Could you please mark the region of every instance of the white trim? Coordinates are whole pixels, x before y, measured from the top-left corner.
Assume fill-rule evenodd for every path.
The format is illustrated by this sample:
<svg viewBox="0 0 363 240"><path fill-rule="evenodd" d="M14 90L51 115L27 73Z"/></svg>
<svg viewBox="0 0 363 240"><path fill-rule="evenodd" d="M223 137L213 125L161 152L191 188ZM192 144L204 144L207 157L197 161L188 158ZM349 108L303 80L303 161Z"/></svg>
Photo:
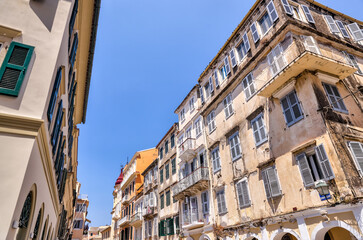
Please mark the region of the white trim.
<svg viewBox="0 0 363 240"><path fill-rule="evenodd" d="M314 229L311 235L311 239L318 240L323 240L326 232L335 227L340 227L348 231L358 239L358 240L362 240L363 238L354 228L342 221L331 221L327 222L322 222L317 225Z"/></svg>
<svg viewBox="0 0 363 240"><path fill-rule="evenodd" d="M291 229L282 228L284 229L279 229L272 232L270 240L281 240L282 237L287 233L291 234L292 235L296 238L298 239L296 240L301 240L300 236L293 230ZM304 238L303 240L305 240Z"/></svg>
<svg viewBox="0 0 363 240"><path fill-rule="evenodd" d="M211 240L209 236L205 234L204 234L200 236L199 240Z"/></svg>
<svg viewBox="0 0 363 240"><path fill-rule="evenodd" d="M294 90L296 81L296 79L292 79L292 80L286 83L272 94L273 97L278 99L282 99L283 98L289 93Z"/></svg>
<svg viewBox="0 0 363 240"><path fill-rule="evenodd" d="M257 234L253 233L247 233L243 238L243 240L253 240L251 239L255 238L259 240L261 240L261 239Z"/></svg>
<svg viewBox="0 0 363 240"><path fill-rule="evenodd" d="M298 217L296 218L300 234L302 239L306 240L310 240L309 232L306 225L304 217Z"/></svg>

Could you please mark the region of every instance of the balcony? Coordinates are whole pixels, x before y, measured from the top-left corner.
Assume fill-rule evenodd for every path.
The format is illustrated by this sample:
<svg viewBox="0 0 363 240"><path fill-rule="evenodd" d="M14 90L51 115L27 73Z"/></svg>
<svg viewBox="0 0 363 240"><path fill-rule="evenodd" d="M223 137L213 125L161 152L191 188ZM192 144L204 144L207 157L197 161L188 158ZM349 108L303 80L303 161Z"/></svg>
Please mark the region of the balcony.
<svg viewBox="0 0 363 240"><path fill-rule="evenodd" d="M209 178L209 172L208 167L200 167L190 174L184 178L179 181L173 188L173 195L176 200L181 200L186 196L191 196L196 194L197 192L202 191L208 188Z"/></svg>
<svg viewBox="0 0 363 240"><path fill-rule="evenodd" d="M121 203L123 204L127 204L129 202L130 198L130 196L128 195L126 195L122 198Z"/></svg>
<svg viewBox="0 0 363 240"><path fill-rule="evenodd" d="M135 213L131 218L131 222L130 225L133 225L134 226L142 222L142 213L140 212Z"/></svg>
<svg viewBox="0 0 363 240"><path fill-rule="evenodd" d="M123 217L119 222L119 227L121 227L125 225L130 223L130 215L127 215Z"/></svg>
<svg viewBox="0 0 363 240"><path fill-rule="evenodd" d="M142 216L145 218L152 216L157 213L157 211L156 207L152 207L148 206L149 207L143 208L142 212Z"/></svg>
<svg viewBox="0 0 363 240"><path fill-rule="evenodd" d="M118 220L120 218L120 214L115 212L112 214L112 219L114 220Z"/></svg>
<svg viewBox="0 0 363 240"><path fill-rule="evenodd" d="M188 138L182 142L179 146L179 155L180 159L185 160L189 159L195 156L196 154L196 142L194 138Z"/></svg>
<svg viewBox="0 0 363 240"><path fill-rule="evenodd" d="M189 230L202 227L207 224L208 224L209 221L208 220L209 217L202 219L198 219L198 213L194 212L196 213L190 214L188 211L187 215L184 215L183 218L182 228L185 229Z"/></svg>

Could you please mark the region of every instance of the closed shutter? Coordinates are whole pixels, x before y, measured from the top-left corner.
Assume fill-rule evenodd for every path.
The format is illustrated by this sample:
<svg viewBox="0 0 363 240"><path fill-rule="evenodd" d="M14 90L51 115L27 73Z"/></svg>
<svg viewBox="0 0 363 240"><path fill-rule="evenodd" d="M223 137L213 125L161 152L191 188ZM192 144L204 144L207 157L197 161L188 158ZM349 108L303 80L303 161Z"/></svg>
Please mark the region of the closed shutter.
<svg viewBox="0 0 363 240"><path fill-rule="evenodd" d="M303 36L305 48L309 51L317 54L320 54L320 51L315 40L312 36Z"/></svg>
<svg viewBox="0 0 363 240"><path fill-rule="evenodd" d="M33 53L34 47L19 43L15 42L11 42L9 48L2 65L0 69L0 93L14 96L18 96L19 91L21 86Z"/></svg>
<svg viewBox="0 0 363 240"><path fill-rule="evenodd" d="M272 21L274 22L278 19L278 15L274 5L273 2L274 1L270 1L267 6L267 10Z"/></svg>
<svg viewBox="0 0 363 240"><path fill-rule="evenodd" d="M213 83L212 78L212 76L210 76L209 79L209 83L210 93L213 93L214 91Z"/></svg>
<svg viewBox="0 0 363 240"><path fill-rule="evenodd" d="M240 208L250 205L250 201L249 197L247 181L245 180L242 181L236 184L237 192L239 203Z"/></svg>
<svg viewBox="0 0 363 240"><path fill-rule="evenodd" d="M363 147L362 143L358 142L351 142L353 141L349 142L349 146L350 148L357 165L359 173L362 175L363 175Z"/></svg>
<svg viewBox="0 0 363 240"><path fill-rule="evenodd" d="M230 72L230 67L228 59L228 57L227 55L224 59L225 68L227 76Z"/></svg>
<svg viewBox="0 0 363 240"><path fill-rule="evenodd" d="M149 203L150 205L148 206L153 207L156 206L154 204L154 200L155 196L154 192L151 192L149 198Z"/></svg>
<svg viewBox="0 0 363 240"><path fill-rule="evenodd" d="M69 35L70 37L73 31L75 21L78 10L78 0L75 0L75 2L73 8L72 13L69 24Z"/></svg>
<svg viewBox="0 0 363 240"><path fill-rule="evenodd" d="M242 184L242 190L244 202L245 206L246 206L250 205L250 201L248 189L248 182L246 181L244 181L240 184Z"/></svg>
<svg viewBox="0 0 363 240"><path fill-rule="evenodd" d="M203 192L201 196L202 198L202 207L203 213L204 215L209 214L209 205L208 192L206 191L204 192Z"/></svg>
<svg viewBox="0 0 363 240"><path fill-rule="evenodd" d="M357 41L363 40L363 33L361 29L359 27L357 23L353 23L346 26L349 28L349 29L354 39Z"/></svg>
<svg viewBox="0 0 363 240"><path fill-rule="evenodd" d="M74 36L71 52L70 56L69 57L69 62L72 67L73 68L75 60L78 47L78 35L77 32Z"/></svg>
<svg viewBox="0 0 363 240"><path fill-rule="evenodd" d="M276 169L274 168L269 168L268 170L267 168L267 173L269 181L271 192L271 196L273 197L278 196L282 193L281 192L278 180L277 173Z"/></svg>
<svg viewBox="0 0 363 240"><path fill-rule="evenodd" d="M262 177L264 184L264 186L267 198L270 198L271 196L271 192L270 188L269 179L267 174L267 170L265 170L261 172Z"/></svg>
<svg viewBox="0 0 363 240"><path fill-rule="evenodd" d="M346 29L345 28L344 24L340 21L338 20L336 20L336 23L338 27L340 30L340 31L344 37L348 38L350 37Z"/></svg>
<svg viewBox="0 0 363 240"><path fill-rule="evenodd" d="M243 41L245 45L246 54L250 49L250 44L248 38L247 33L246 31L243 35Z"/></svg>
<svg viewBox="0 0 363 240"><path fill-rule="evenodd" d="M219 85L218 72L218 70L215 70L214 73L214 77L215 79L216 89Z"/></svg>
<svg viewBox="0 0 363 240"><path fill-rule="evenodd" d="M334 174L332 169L323 144L319 145L320 146L315 147L315 151L321 167L325 179L329 180L334 178Z"/></svg>
<svg viewBox="0 0 363 240"><path fill-rule="evenodd" d="M340 32L332 16L328 15L324 15L324 17L328 25L331 32L334 33L338 33Z"/></svg>
<svg viewBox="0 0 363 240"><path fill-rule="evenodd" d="M281 0L283 6L285 11L288 15L293 15L293 12L292 12L290 4L289 5L288 0Z"/></svg>
<svg viewBox="0 0 363 240"><path fill-rule="evenodd" d="M361 74L363 74L363 73L360 68L354 55L348 53L344 51L343 52L344 54L346 59L349 64L357 69L356 73Z"/></svg>
<svg viewBox="0 0 363 240"><path fill-rule="evenodd" d="M58 108L56 119L54 125L52 134L51 139L51 143L53 147L54 148L59 135L60 130L62 122L63 116L63 106L62 99L59 103Z"/></svg>
<svg viewBox="0 0 363 240"><path fill-rule="evenodd" d="M52 92L47 112L48 120L51 121L52 119L53 114L55 106L59 88L62 77L62 69L63 68L59 67L57 73L56 78L54 83Z"/></svg>
<svg viewBox="0 0 363 240"><path fill-rule="evenodd" d="M309 8L305 5L301 5L301 6L306 17L308 22L311 23L315 24L314 18L313 17L311 13Z"/></svg>
<svg viewBox="0 0 363 240"><path fill-rule="evenodd" d="M200 96L202 104L204 103L204 98L203 89L201 86L199 89L200 92Z"/></svg>
<svg viewBox="0 0 363 240"><path fill-rule="evenodd" d="M296 160L299 166L299 167L301 174L303 180L304 186L308 187L313 185L314 184L314 180L309 166L307 158L305 153L299 154L301 155L296 156Z"/></svg>
<svg viewBox="0 0 363 240"><path fill-rule="evenodd" d="M169 234L167 235L174 235L174 223L173 218L170 218L168 221L168 226L169 232L168 230Z"/></svg>
<svg viewBox="0 0 363 240"><path fill-rule="evenodd" d="M269 66L270 64L270 68L273 76L276 75L277 71L278 73L278 68L275 61L274 62L275 55L274 57L274 52L272 49L271 52L267 55Z"/></svg>
<svg viewBox="0 0 363 240"><path fill-rule="evenodd" d="M257 30L256 24L254 21L250 27L250 28L253 38L255 44L260 38L259 34Z"/></svg>
<svg viewBox="0 0 363 240"><path fill-rule="evenodd" d="M233 47L230 51L231 61L233 69L237 64L236 57L235 56L234 49Z"/></svg>

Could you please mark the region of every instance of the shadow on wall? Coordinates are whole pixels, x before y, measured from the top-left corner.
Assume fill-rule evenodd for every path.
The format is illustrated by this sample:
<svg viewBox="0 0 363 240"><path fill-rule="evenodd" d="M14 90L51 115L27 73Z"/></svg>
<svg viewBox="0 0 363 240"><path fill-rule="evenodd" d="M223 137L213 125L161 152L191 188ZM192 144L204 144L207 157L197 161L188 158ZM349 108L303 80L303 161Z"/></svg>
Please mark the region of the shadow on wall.
<svg viewBox="0 0 363 240"><path fill-rule="evenodd" d="M47 31L51 31L53 24L59 0L30 0L29 3L30 7L39 18L47 29L49 30Z"/></svg>

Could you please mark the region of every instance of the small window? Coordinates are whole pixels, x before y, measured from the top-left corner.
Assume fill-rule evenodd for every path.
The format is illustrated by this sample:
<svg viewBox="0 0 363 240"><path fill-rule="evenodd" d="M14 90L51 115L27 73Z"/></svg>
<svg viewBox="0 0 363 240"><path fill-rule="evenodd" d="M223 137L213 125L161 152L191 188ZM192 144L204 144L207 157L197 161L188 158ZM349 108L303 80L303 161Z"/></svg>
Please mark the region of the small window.
<svg viewBox="0 0 363 240"><path fill-rule="evenodd" d="M186 110L182 109L179 115L180 122L183 122L185 119L185 111Z"/></svg>
<svg viewBox="0 0 363 240"><path fill-rule="evenodd" d="M166 193L166 206L170 206L171 201L170 200L170 191L169 189Z"/></svg>
<svg viewBox="0 0 363 240"><path fill-rule="evenodd" d="M266 131L263 119L263 115L261 112L261 114L251 121L252 128L256 146L258 146L267 141L268 138L267 137Z"/></svg>
<svg viewBox="0 0 363 240"><path fill-rule="evenodd" d="M164 207L164 194L161 194L160 197L160 208L163 209Z"/></svg>
<svg viewBox="0 0 363 240"><path fill-rule="evenodd" d="M196 137L197 138L202 134L201 119L199 118L195 121L194 125Z"/></svg>
<svg viewBox="0 0 363 240"><path fill-rule="evenodd" d="M332 16L328 15L324 15L324 19L326 20L327 24L328 25L331 32L334 33L338 33L340 32Z"/></svg>
<svg viewBox="0 0 363 240"><path fill-rule="evenodd" d="M301 109L300 104L295 91L292 91L283 98L281 100L281 104L286 123L289 127L290 126L297 122L304 117Z"/></svg>
<svg viewBox="0 0 363 240"><path fill-rule="evenodd" d="M251 71L243 80L242 83L246 99L247 102L251 97L252 97L255 92L256 88L255 90L253 75Z"/></svg>
<svg viewBox="0 0 363 240"><path fill-rule="evenodd" d="M213 109L207 116L207 122L208 126L209 134L213 132L216 128L215 117L215 112Z"/></svg>
<svg viewBox="0 0 363 240"><path fill-rule="evenodd" d="M242 208L249 206L250 206L251 202L250 200L248 188L248 184L247 179L246 179L239 181L236 185L237 193L238 197L239 207Z"/></svg>
<svg viewBox="0 0 363 240"><path fill-rule="evenodd" d="M304 41L304 45L306 50L317 54L320 54L320 51L318 46L315 40L312 36L302 36Z"/></svg>
<svg viewBox="0 0 363 240"><path fill-rule="evenodd" d="M169 163L165 165L165 178L166 180L169 179L169 174L170 176L169 169Z"/></svg>
<svg viewBox="0 0 363 240"><path fill-rule="evenodd" d="M256 26L257 25L256 22L253 22L251 26L250 27L251 33L253 37L254 42L255 44L258 40L259 42L260 37Z"/></svg>
<svg viewBox="0 0 363 240"><path fill-rule="evenodd" d="M213 172L215 173L219 171L221 169L220 160L219 147L216 147L216 148L212 150L211 155L213 167Z"/></svg>
<svg viewBox="0 0 363 240"><path fill-rule="evenodd" d="M225 118L227 119L234 113L233 109L232 100L231 94L229 94L223 101L224 106Z"/></svg>
<svg viewBox="0 0 363 240"><path fill-rule="evenodd" d="M173 158L171 162L172 166L172 174L173 176L176 172L176 158Z"/></svg>
<svg viewBox="0 0 363 240"><path fill-rule="evenodd" d="M236 133L232 135L229 139L230 150L231 154L232 161L234 161L240 158L241 156L241 149L239 135L237 131Z"/></svg>
<svg viewBox="0 0 363 240"><path fill-rule="evenodd" d="M291 5L292 13L294 18L298 20L303 21L303 18L300 12L299 6Z"/></svg>
<svg viewBox="0 0 363 240"><path fill-rule="evenodd" d="M238 59L239 62L241 62L246 55L247 55L247 53L250 49L250 45L248 39L246 31L243 36L243 41L236 47Z"/></svg>
<svg viewBox="0 0 363 240"><path fill-rule="evenodd" d="M283 52L282 48L279 43L275 48L271 50L271 51L267 56L271 71L273 76L274 76L282 70L286 65L286 63Z"/></svg>
<svg viewBox="0 0 363 240"><path fill-rule="evenodd" d="M228 58L228 56L226 56L224 60L224 64L222 66L219 70L220 75L222 78L222 80L225 80L228 76L228 75L230 72L230 68Z"/></svg>
<svg viewBox="0 0 363 240"><path fill-rule="evenodd" d="M275 167L268 167L261 172L267 198L271 198L273 197L280 196L281 195L281 191L277 175L277 171L276 171Z"/></svg>
<svg viewBox="0 0 363 240"><path fill-rule="evenodd" d="M173 148L175 145L175 136L176 135L172 134L170 140L171 144L171 148Z"/></svg>
<svg viewBox="0 0 363 240"><path fill-rule="evenodd" d="M291 7L288 1L289 0L281 0L283 6L285 11L288 15L293 15L292 8L294 6Z"/></svg>
<svg viewBox="0 0 363 240"><path fill-rule="evenodd" d="M225 198L225 193L224 189L222 190L221 190L216 193L217 197L218 213L219 214L223 214L227 212L227 210Z"/></svg>
<svg viewBox="0 0 363 240"><path fill-rule="evenodd" d="M169 142L170 141L166 140L164 145L165 149L165 154L167 154L169 149Z"/></svg>
<svg viewBox="0 0 363 240"><path fill-rule="evenodd" d="M337 87L329 84L323 83L324 88L329 100L329 101L332 106L334 110L346 113L348 113L347 109L338 91Z"/></svg>
<svg viewBox="0 0 363 240"><path fill-rule="evenodd" d="M355 56L346 52L343 52L345 56L347 61L349 64L357 69L356 73L360 75L363 75L363 73L360 68L357 61Z"/></svg>
<svg viewBox="0 0 363 240"><path fill-rule="evenodd" d="M205 191L201 193L202 207L203 212L203 216L206 217L208 214L209 216L209 202L208 191Z"/></svg>
<svg viewBox="0 0 363 240"><path fill-rule="evenodd" d="M161 167L160 172L160 183L163 183L163 170Z"/></svg>
<svg viewBox="0 0 363 240"><path fill-rule="evenodd" d="M350 148L352 156L353 156L355 163L355 164L357 167L358 171L361 176L363 176L363 144L360 142L353 141L349 141L348 144Z"/></svg>
<svg viewBox="0 0 363 240"><path fill-rule="evenodd" d="M194 97L192 97L189 101L189 107L191 113L195 108L194 103Z"/></svg>

